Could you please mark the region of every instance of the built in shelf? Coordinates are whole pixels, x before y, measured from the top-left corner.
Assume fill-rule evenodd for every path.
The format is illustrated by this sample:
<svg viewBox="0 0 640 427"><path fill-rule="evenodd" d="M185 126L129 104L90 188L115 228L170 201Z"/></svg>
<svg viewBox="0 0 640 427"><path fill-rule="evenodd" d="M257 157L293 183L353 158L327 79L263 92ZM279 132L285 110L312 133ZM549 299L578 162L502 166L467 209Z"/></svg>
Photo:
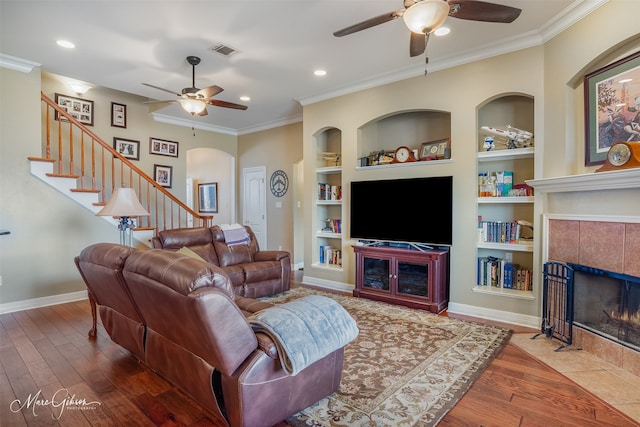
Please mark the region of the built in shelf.
<svg viewBox="0 0 640 427"><path fill-rule="evenodd" d="M324 167L318 168L316 169L316 173L321 174L334 174L341 173L343 167L339 166L330 166L328 167Z"/></svg>
<svg viewBox="0 0 640 427"><path fill-rule="evenodd" d="M320 263L314 263L313 262L312 267L317 268L334 271L339 271L341 272L343 270L341 265L332 264Z"/></svg>
<svg viewBox="0 0 640 427"><path fill-rule="evenodd" d="M390 163L378 165L362 166L357 166L356 169L357 171L362 170L366 170L386 168L399 167L408 167L421 166L441 164L452 163L453 160L451 159L431 160L417 161L413 162L399 163Z"/></svg>
<svg viewBox="0 0 640 427"><path fill-rule="evenodd" d="M475 292L486 294L501 296L512 298L516 298L530 300L534 300L535 298L532 291L526 291L511 289L507 289L485 286L476 286L471 289Z"/></svg>
<svg viewBox="0 0 640 427"><path fill-rule="evenodd" d="M507 204L528 203L534 203L534 196L520 196L518 197L478 197L477 202L484 204Z"/></svg>
<svg viewBox="0 0 640 427"><path fill-rule="evenodd" d="M525 148L507 149L487 151L481 152L478 153L478 161L480 162L502 160L510 160L530 158L534 156L534 147L527 147Z"/></svg>
<svg viewBox="0 0 640 427"><path fill-rule="evenodd" d="M509 251L524 252L533 252L533 242L521 243L514 244L508 243L481 242L478 242L477 247L484 249L492 249Z"/></svg>
<svg viewBox="0 0 640 427"><path fill-rule="evenodd" d="M317 200L316 203L318 205L341 205L342 201L343 200Z"/></svg>
<svg viewBox="0 0 640 427"><path fill-rule="evenodd" d="M337 233L327 232L318 231L316 234L317 237L326 238L339 239L342 237L341 233Z"/></svg>

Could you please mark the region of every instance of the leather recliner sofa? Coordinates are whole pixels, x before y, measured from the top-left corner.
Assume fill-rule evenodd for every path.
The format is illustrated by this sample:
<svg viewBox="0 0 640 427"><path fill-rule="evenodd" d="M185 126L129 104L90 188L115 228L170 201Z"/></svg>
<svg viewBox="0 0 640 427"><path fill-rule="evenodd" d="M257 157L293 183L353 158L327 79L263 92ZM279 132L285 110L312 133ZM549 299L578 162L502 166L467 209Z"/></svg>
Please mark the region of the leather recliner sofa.
<svg viewBox="0 0 640 427"><path fill-rule="evenodd" d="M283 369L276 345L266 333L254 332L246 317L272 306L268 303L236 295L228 277L222 269L211 264L180 253L155 249L141 250L110 243L99 243L86 247L74 260L87 286L90 298L95 301L104 327L111 339L128 350L148 366L196 401L214 416L216 425L256 427L272 426L334 392L339 388L344 355L343 346L291 376Z"/></svg>
<svg viewBox="0 0 640 427"><path fill-rule="evenodd" d="M268 296L286 291L290 288L291 267L290 254L286 251L261 251L254 233L248 225L244 227L248 233L249 239L248 244L229 246L225 240L224 232L218 224L211 227L172 229L161 231L151 241L152 247L166 250L177 251L185 247L190 249L206 261L222 268L231 280L234 291L237 295L253 298Z"/></svg>

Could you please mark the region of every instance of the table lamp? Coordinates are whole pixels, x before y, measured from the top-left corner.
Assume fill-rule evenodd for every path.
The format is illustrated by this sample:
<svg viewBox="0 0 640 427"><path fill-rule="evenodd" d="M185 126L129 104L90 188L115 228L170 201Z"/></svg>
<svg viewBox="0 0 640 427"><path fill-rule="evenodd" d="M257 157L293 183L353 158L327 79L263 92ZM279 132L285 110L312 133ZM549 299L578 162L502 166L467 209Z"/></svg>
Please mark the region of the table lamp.
<svg viewBox="0 0 640 427"><path fill-rule="evenodd" d="M140 203L134 190L135 189L123 187L115 189L110 199L104 207L95 215L99 216L110 216L119 218L118 228L120 231L120 245L132 246L132 234L133 222L129 217L136 216L149 216L149 214Z"/></svg>

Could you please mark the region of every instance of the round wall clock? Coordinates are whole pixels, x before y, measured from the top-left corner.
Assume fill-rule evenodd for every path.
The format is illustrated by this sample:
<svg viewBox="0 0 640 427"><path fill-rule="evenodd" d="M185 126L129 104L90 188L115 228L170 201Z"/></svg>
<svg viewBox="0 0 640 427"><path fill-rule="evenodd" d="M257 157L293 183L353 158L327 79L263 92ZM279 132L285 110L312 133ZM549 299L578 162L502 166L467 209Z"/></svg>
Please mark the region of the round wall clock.
<svg viewBox="0 0 640 427"><path fill-rule="evenodd" d="M272 173L270 180L270 188L273 195L277 197L281 197L285 195L288 189L289 184L287 174L281 170L277 170Z"/></svg>

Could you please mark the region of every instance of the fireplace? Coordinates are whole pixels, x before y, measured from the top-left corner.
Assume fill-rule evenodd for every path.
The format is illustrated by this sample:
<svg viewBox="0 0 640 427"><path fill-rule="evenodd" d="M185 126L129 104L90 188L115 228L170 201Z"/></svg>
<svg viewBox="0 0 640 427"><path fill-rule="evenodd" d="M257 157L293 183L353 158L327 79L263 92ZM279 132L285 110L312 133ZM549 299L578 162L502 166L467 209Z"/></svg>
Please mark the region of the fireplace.
<svg viewBox="0 0 640 427"><path fill-rule="evenodd" d="M548 260L572 266L573 272L572 286L573 290L573 325L567 334L574 347L583 349L615 365L636 375L640 375L640 342L638 338L639 324L638 317L640 284L640 217L595 216L585 215L547 214L545 227Z"/></svg>
<svg viewBox="0 0 640 427"><path fill-rule="evenodd" d="M573 321L574 325L630 348L640 351L640 277L632 276L582 265L569 263L574 270L573 277L573 302Z"/></svg>
<svg viewBox="0 0 640 427"><path fill-rule="evenodd" d="M536 191L536 209L543 211L543 220L540 229L542 261L575 264L640 278L640 168L624 170L552 177L526 181ZM629 345L623 345L619 342L581 327L573 326L572 331L573 345L633 374L640 376L640 350ZM628 304L637 296L639 286L635 283L635 297L629 295Z"/></svg>

